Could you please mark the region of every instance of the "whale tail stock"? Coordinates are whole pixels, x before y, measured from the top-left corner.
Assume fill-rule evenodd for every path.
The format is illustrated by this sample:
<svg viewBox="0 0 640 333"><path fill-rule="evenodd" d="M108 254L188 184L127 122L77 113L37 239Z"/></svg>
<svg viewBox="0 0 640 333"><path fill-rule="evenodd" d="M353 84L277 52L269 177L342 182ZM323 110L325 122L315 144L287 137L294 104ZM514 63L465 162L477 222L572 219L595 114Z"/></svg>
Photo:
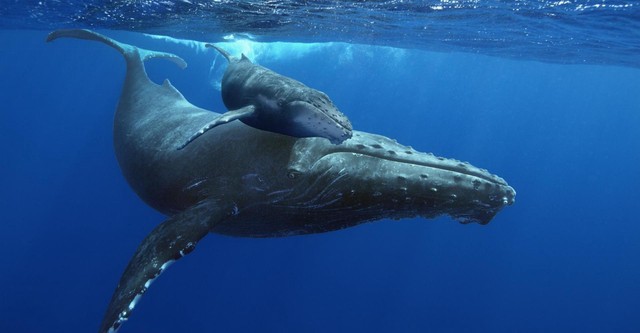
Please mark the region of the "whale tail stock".
<svg viewBox="0 0 640 333"><path fill-rule="evenodd" d="M142 295L146 292L150 285L169 265L192 251L200 240L207 235L212 228L226 220L234 212L230 204L219 201L206 200L168 218L155 228L151 232L138 247L123 273L110 301L100 328L99 333L115 333L127 319ZM47 42L63 37L97 41L104 43L119 51L126 59L128 77L137 74L146 76L143 61L152 58L164 58L172 61L182 68L186 67L186 62L178 56L172 54L141 49L134 46L118 42L100 34L86 30L58 30L48 34ZM164 86L171 87L166 80Z"/></svg>
<svg viewBox="0 0 640 333"><path fill-rule="evenodd" d="M169 53L153 51L140 48L127 44L119 42L98 33L84 29L62 29L51 32L47 37L45 41L49 42L63 37L80 39L98 41L110 46L115 49L123 55L129 64L133 62L139 62L140 67L144 61L154 58L164 58L173 62L178 66L183 69L187 67L187 63L183 59L176 55Z"/></svg>

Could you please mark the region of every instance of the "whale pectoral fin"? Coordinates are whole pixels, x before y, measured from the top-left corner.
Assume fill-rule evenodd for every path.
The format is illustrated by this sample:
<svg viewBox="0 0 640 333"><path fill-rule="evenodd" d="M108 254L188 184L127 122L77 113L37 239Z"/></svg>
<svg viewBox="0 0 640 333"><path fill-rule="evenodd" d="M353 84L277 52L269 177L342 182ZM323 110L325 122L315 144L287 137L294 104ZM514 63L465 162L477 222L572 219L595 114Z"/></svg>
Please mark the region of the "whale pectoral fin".
<svg viewBox="0 0 640 333"><path fill-rule="evenodd" d="M190 143L209 130L219 125L225 124L232 121L239 119L245 118L253 115L255 111L255 105L249 105L242 108L226 112L219 117L204 126L193 135L184 143L176 149L180 150L187 146Z"/></svg>
<svg viewBox="0 0 640 333"><path fill-rule="evenodd" d="M222 209L221 205L210 202L204 202L188 209L168 219L158 226L145 238L136 251L124 272L113 295L102 323L100 332L115 332L128 317L138 301L152 283L171 263L189 253L195 248L195 244L205 236L212 228L230 215L231 209Z"/></svg>

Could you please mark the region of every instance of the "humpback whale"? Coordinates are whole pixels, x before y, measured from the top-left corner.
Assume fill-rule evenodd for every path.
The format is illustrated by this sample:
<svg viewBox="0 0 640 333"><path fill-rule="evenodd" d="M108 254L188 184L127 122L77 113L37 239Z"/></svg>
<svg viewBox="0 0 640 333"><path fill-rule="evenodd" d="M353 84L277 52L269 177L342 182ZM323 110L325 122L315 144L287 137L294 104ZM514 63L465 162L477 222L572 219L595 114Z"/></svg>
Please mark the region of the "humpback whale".
<svg viewBox="0 0 640 333"><path fill-rule="evenodd" d="M119 51L126 60L126 75L114 119L113 136L115 154L124 177L138 196L150 206L168 216L142 241L125 269L110 301L100 328L100 333L117 331L154 280L172 263L194 250L197 243L210 232L245 237L277 237L326 232L386 218L434 217L446 214L463 223L475 222L486 225L501 209L514 203L515 191L502 178L464 162L420 152L383 136L358 131L339 145L319 137L299 138L254 128L241 122L234 122L213 128L181 150L177 149L191 134L217 118L219 114L194 106L167 80L161 85L152 82L145 73L144 60L157 57L169 59L184 68L185 62L176 55L137 48L87 30L58 30L48 34L47 41L68 37L102 42Z"/></svg>
<svg viewBox="0 0 640 333"><path fill-rule="evenodd" d="M311 88L298 81L274 72L264 67L254 64L243 54L239 59L233 57L220 47L206 43L206 47L215 49L227 59L228 66L223 76L221 86L222 99L225 105L230 111L218 117L200 129L178 148L181 149L207 131L217 126L237 119L250 126L264 130L300 138L305 137L323 137L337 145L352 136L352 125L346 116L339 110L325 93Z"/></svg>

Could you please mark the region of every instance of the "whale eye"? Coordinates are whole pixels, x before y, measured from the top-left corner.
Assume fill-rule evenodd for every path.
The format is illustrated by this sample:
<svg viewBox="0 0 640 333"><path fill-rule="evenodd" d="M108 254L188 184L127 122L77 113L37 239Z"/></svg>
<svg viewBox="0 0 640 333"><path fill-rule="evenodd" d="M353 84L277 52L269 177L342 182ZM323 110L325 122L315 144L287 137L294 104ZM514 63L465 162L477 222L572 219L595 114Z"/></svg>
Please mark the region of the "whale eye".
<svg viewBox="0 0 640 333"><path fill-rule="evenodd" d="M287 174L287 176L289 179L293 179L297 178L300 174L300 172L296 170L289 170Z"/></svg>

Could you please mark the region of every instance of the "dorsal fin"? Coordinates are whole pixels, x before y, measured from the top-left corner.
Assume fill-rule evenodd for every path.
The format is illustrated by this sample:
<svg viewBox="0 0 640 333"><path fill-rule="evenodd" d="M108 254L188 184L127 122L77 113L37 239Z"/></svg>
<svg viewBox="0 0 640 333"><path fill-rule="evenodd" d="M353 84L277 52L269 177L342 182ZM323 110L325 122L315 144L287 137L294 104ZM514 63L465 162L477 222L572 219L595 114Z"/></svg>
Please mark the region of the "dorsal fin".
<svg viewBox="0 0 640 333"><path fill-rule="evenodd" d="M169 93L175 95L176 97L184 100L185 99L181 92L176 89L171 83L169 79L165 79L162 85L162 87L166 89L168 92Z"/></svg>

